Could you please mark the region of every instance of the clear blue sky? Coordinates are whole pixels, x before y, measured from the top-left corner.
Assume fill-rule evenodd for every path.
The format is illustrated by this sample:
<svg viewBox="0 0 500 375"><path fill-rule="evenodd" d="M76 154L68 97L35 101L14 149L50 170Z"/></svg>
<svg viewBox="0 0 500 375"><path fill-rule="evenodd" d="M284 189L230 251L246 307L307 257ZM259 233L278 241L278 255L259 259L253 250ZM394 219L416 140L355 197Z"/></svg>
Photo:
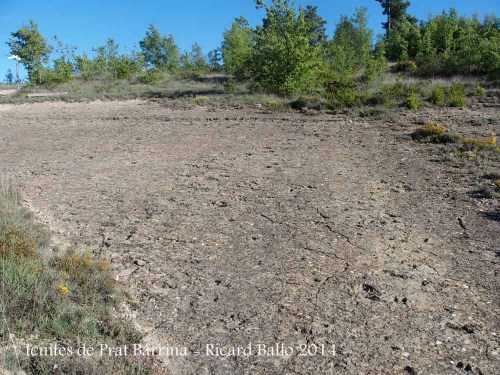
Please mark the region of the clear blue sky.
<svg viewBox="0 0 500 375"><path fill-rule="evenodd" d="M193 42L197 41L203 45L205 52L220 46L223 30L229 26L234 18L242 15L248 18L253 25L261 23L264 11L255 9L254 0L86 0L82 1L60 0L0 0L0 81L3 81L7 69L14 64L4 56L10 52L6 43L12 31L16 30L31 18L37 22L43 35L48 38L58 35L63 42L78 47L77 53L90 52L93 47L103 44L108 37L113 37L120 45L123 52L138 45L138 41L142 39L150 23L154 23L163 34L173 34L182 49L189 49ZM383 19L380 6L375 0L295 0L298 5L317 5L321 16L328 21L328 32L330 36L341 14L351 15L357 6L367 6L371 28L378 34L382 32L381 25ZM409 12L420 19L425 19L429 13L435 14L454 6L459 13L469 16L477 11L481 15L493 12L500 15L500 0L412 0Z"/></svg>

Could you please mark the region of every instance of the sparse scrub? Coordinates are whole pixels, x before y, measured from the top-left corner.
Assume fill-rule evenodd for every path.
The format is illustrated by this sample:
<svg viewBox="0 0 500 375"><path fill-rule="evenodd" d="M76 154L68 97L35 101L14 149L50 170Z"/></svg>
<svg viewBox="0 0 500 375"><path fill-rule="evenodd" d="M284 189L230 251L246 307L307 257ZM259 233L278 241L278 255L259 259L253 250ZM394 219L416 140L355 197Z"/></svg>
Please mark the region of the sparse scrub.
<svg viewBox="0 0 500 375"><path fill-rule="evenodd" d="M82 342L93 344L97 342L122 343L138 343L141 336L128 322L118 322L111 314L120 296L108 263L94 260L90 253L81 253L71 250L67 253L47 260L42 257L39 250L47 244L48 237L47 231L43 226L36 224L30 212L21 205L20 195L11 189L0 189L0 265L3 288L0 300L5 319L0 320L0 337L4 339L10 335L27 340L39 339L58 342L62 345L76 345ZM124 358L111 363L91 364L110 371L116 365L121 366L125 374L137 366ZM59 359L40 359L39 366L44 367L47 361L51 361L52 370ZM21 365L33 368L33 364L29 358L20 357ZM82 368L72 370L84 373L84 363Z"/></svg>

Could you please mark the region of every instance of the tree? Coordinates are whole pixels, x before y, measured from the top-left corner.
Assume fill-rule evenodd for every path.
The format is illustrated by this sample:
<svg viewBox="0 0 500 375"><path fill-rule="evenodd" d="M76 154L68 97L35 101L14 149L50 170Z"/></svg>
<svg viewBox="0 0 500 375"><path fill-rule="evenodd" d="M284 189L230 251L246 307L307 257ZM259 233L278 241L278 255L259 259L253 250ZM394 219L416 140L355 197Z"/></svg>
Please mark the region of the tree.
<svg viewBox="0 0 500 375"><path fill-rule="evenodd" d="M242 79L247 78L251 75L254 52L254 40L255 32L250 26L247 19L243 17L239 17L233 22L230 30L226 30L223 36L224 38L221 49L224 68L226 72L233 75L238 79Z"/></svg>
<svg viewBox="0 0 500 375"><path fill-rule="evenodd" d="M311 45L323 45L327 42L326 25L327 21L320 16L317 11L318 7L316 6L307 5L305 9L301 7L300 11L304 14L304 18L306 23L310 41Z"/></svg>
<svg viewBox="0 0 500 375"><path fill-rule="evenodd" d="M5 77L4 82L7 84L14 84L15 78L14 80L14 76L11 70L12 69L8 69L6 74Z"/></svg>
<svg viewBox="0 0 500 375"><path fill-rule="evenodd" d="M192 46L191 52L184 52L181 56L180 61L182 69L188 71L204 72L207 68L207 65L204 53L202 47L199 43L195 42Z"/></svg>
<svg viewBox="0 0 500 375"><path fill-rule="evenodd" d="M387 22L383 23L383 26L387 33L391 30L396 23L406 18L412 23L416 23L418 21L413 17L408 15L406 11L410 4L409 0L375 0L379 2L383 9L383 14L387 16Z"/></svg>
<svg viewBox="0 0 500 375"><path fill-rule="evenodd" d="M365 67L370 57L373 32L367 27L367 9L363 7L356 9L355 15L350 20L346 15L341 16L340 21L335 30L333 39L330 44L330 50L332 47L335 51L330 53L335 61L337 60L335 64L341 67L349 68L354 71L358 70ZM342 58L344 61L340 62L338 58Z"/></svg>
<svg viewBox="0 0 500 375"><path fill-rule="evenodd" d="M283 95L290 95L300 91L310 90L317 84L318 71L321 61L320 51L319 47L311 45L305 16L303 12L297 12L290 0L273 0L270 6L265 4L263 0L257 0L257 7L266 9L266 17L263 21L263 25L256 30L255 67L256 78L268 91Z"/></svg>
<svg viewBox="0 0 500 375"><path fill-rule="evenodd" d="M29 20L29 25L21 27L19 30L11 33L11 37L7 43L10 48L12 54L17 55L21 58L21 62L25 67L28 73L29 80L33 82L39 82L40 78L40 72L43 63L47 63L52 47L48 45L46 40L39 31L37 25L33 20Z"/></svg>
<svg viewBox="0 0 500 375"><path fill-rule="evenodd" d="M207 64L211 71L219 71L221 67L222 55L221 49L220 48L216 48L208 53L207 56Z"/></svg>
<svg viewBox="0 0 500 375"><path fill-rule="evenodd" d="M175 42L173 35L166 36L162 36L153 24L151 24L143 40L139 44L146 62L151 65L157 68L173 71L177 70L179 68L180 58L179 49Z"/></svg>

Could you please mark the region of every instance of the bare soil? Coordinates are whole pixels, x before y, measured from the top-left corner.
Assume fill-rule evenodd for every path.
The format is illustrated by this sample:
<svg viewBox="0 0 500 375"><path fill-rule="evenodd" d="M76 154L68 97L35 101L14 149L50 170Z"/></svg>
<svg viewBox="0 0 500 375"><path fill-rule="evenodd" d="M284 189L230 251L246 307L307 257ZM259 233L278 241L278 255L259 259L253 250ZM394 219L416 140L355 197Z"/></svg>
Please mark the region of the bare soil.
<svg viewBox="0 0 500 375"><path fill-rule="evenodd" d="M233 110L206 109L173 110L156 103L129 101L125 102L47 103L0 107L0 173L3 183L19 185L30 206L53 228L59 249L71 245L92 250L99 258L109 259L130 298L126 311L146 333L145 344L186 346L192 355L163 358L163 366L173 374L410 374L499 373L499 199L479 199L470 194L485 165L468 164L460 169L441 162L442 146L415 144L407 135L421 122L436 120L466 134L496 135L500 118L498 108L427 110L415 113L401 111L396 121L387 123L342 115L287 113L268 114L259 109ZM251 344L294 346L293 355L217 357L206 355L206 345L245 346ZM336 354L299 355L299 345L336 347Z"/></svg>

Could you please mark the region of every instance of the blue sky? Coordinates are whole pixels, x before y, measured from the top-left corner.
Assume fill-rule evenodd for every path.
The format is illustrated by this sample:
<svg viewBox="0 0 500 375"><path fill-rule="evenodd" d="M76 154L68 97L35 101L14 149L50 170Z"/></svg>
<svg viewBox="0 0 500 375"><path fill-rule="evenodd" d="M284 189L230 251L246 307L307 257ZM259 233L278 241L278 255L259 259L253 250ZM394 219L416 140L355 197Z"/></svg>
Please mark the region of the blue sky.
<svg viewBox="0 0 500 375"><path fill-rule="evenodd" d="M103 44L108 37L112 37L120 44L122 51L131 50L142 39L150 23L154 23L163 34L173 34L182 49L189 49L194 41L201 43L206 52L219 46L224 29L229 26L234 18L243 15L248 18L253 25L261 23L264 11L255 9L254 0L96 0L71 1L65 0L0 0L0 78L2 82L8 68L14 64L4 56L10 52L6 43L12 31L16 30L31 18L37 22L43 35L48 39L57 34L63 42L78 47L77 53L90 52L93 47ZM330 36L341 14L351 15L357 6L367 6L371 29L377 34L382 32L381 23L383 19L380 6L375 0L354 0L350 1L322 0L296 0L297 5L317 5L321 16L328 21L328 32ZM500 15L500 0L494 0L433 0L413 0L409 12L421 19L426 18L429 13L435 14L454 6L460 14L470 15L476 11L482 15L493 12Z"/></svg>

